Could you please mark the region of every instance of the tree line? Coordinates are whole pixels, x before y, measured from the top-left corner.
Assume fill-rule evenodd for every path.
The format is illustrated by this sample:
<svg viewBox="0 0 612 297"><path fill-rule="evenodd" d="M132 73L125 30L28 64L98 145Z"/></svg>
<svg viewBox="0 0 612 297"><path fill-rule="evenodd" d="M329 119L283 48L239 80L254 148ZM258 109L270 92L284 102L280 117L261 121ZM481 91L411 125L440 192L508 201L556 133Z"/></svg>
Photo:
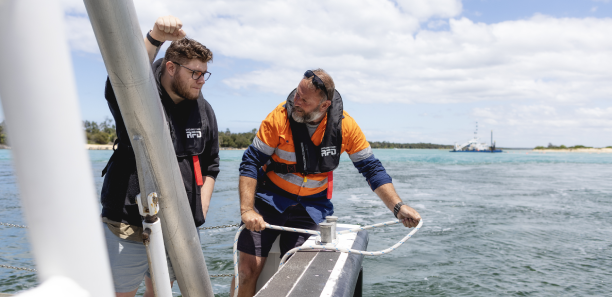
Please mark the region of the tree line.
<svg viewBox="0 0 612 297"><path fill-rule="evenodd" d="M88 144L113 144L117 136L116 133L116 126L113 120L106 118L105 120L99 123L92 121L83 121L83 124Z"/></svg>
<svg viewBox="0 0 612 297"><path fill-rule="evenodd" d="M587 149L592 148L594 147L589 147L582 145L577 145L568 147L564 145L560 145L558 146L551 143L549 143L548 146L537 146L533 149L540 150L553 149ZM612 148L612 146L609 146L605 148Z"/></svg>
<svg viewBox="0 0 612 297"><path fill-rule="evenodd" d="M225 130L227 131L223 132L219 131L218 135L219 139L219 146L226 148L245 148L249 146L252 142L257 133L257 129L253 129L249 132L241 133L232 133L229 128Z"/></svg>
<svg viewBox="0 0 612 297"><path fill-rule="evenodd" d="M4 120L1 124L0 122L0 145L5 145L6 143L6 134L4 130Z"/></svg>
<svg viewBox="0 0 612 297"><path fill-rule="evenodd" d="M426 143L394 143L384 141L380 142L370 142L371 148L391 149L395 148L410 149L451 149L454 147L451 145L445 145Z"/></svg>
<svg viewBox="0 0 612 297"><path fill-rule="evenodd" d="M101 122L91 121L83 121L83 125L84 131L88 144L112 144L116 138L116 125L112 119L108 118ZM233 133L227 128L225 132L219 131L219 146L225 148L247 148L252 142L257 133L257 129L252 129L251 131L242 133ZM395 143L383 141L381 142L370 142L371 148L391 149L395 148L412 149L452 149L453 145L443 145L427 143ZM7 144L6 133L4 127L4 121L0 125L0 144ZM549 148L565 148L565 146L556 147L549 143ZM587 148L583 146L574 146L573 148ZM540 149L545 147L536 147Z"/></svg>

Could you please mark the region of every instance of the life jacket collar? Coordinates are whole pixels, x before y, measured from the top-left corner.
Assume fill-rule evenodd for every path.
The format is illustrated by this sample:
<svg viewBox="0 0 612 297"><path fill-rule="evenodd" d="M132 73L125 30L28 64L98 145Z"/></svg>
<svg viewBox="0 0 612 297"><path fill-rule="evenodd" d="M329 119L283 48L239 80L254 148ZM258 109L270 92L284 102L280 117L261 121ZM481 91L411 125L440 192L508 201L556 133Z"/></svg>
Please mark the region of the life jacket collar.
<svg viewBox="0 0 612 297"><path fill-rule="evenodd" d="M294 89L287 98L285 106L292 133L295 150L297 166L297 171L304 174L315 174L332 171L338 167L340 158L342 141L342 130L343 106L342 97L338 91L334 89L334 95L331 104L328 108L327 113L327 121L322 142L317 147L312 141L308 129L305 123L299 123L294 120L291 113L294 109L294 100L297 89Z"/></svg>

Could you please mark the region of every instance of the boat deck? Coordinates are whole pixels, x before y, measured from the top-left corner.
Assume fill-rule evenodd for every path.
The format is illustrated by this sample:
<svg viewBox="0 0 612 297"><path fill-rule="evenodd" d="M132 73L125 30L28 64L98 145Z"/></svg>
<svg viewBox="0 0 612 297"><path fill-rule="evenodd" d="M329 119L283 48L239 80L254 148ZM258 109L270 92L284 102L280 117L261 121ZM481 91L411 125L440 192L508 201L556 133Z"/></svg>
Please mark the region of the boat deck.
<svg viewBox="0 0 612 297"><path fill-rule="evenodd" d="M333 296L341 296L346 297L361 296L361 284L363 255L343 253L325 250L326 251L309 251L299 252L292 256L281 268L261 289L255 296L262 297L288 296L292 297ZM368 236L367 231L361 231L355 234L350 248L365 251L368 243Z"/></svg>

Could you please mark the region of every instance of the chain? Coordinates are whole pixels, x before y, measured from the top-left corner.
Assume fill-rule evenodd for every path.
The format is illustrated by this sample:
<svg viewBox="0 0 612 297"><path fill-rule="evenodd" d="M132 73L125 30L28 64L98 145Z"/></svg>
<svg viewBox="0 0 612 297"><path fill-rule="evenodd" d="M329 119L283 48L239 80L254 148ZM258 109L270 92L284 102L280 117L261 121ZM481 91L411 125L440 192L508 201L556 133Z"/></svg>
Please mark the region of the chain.
<svg viewBox="0 0 612 297"><path fill-rule="evenodd" d="M218 226L204 227L198 228L201 230L217 229L233 227L238 227L241 225L239 224L234 224L232 225L222 225Z"/></svg>
<svg viewBox="0 0 612 297"><path fill-rule="evenodd" d="M37 272L37 270L28 268L18 267L13 266L5 265L0 264L0 267L3 268L18 270L20 270L32 272ZM221 277L232 277L235 275L233 274L213 274L208 276L212 278Z"/></svg>
<svg viewBox="0 0 612 297"><path fill-rule="evenodd" d="M209 275L209 277L213 278L218 277L232 277L235 275L233 274L217 274L213 275Z"/></svg>
<svg viewBox="0 0 612 297"><path fill-rule="evenodd" d="M13 266L5 265L0 264L1 269L2 268L5 268L17 270L21 270L33 272L37 272L37 270L35 269L25 268L21 267L17 267Z"/></svg>
<svg viewBox="0 0 612 297"><path fill-rule="evenodd" d="M27 228L27 226L23 225L18 225L7 223L0 222L0 225L10 227L23 228Z"/></svg>
<svg viewBox="0 0 612 297"><path fill-rule="evenodd" d="M241 225L239 224L234 224L230 225L223 225L207 227L202 227L198 229L202 230L218 229L225 228L234 227L238 227ZM7 223L0 222L0 225L3 226L9 227L24 228L28 228L27 226L23 225L19 225Z"/></svg>

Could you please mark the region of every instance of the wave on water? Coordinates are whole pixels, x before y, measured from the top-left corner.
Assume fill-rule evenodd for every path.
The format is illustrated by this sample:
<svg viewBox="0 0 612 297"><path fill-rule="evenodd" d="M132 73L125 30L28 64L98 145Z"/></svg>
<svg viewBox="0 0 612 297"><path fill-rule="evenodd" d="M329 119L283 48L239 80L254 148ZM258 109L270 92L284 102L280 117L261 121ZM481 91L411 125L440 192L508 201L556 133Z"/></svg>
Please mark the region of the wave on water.
<svg viewBox="0 0 612 297"><path fill-rule="evenodd" d="M368 257L364 260L364 296L486 296L509 295L559 296L603 296L612 293L612 207L611 158L604 154L527 154L523 151L498 154L454 153L438 150L389 150L375 149L374 153L386 168L400 197L419 212L424 220L423 228L397 250L384 256ZM362 175L358 173L347 156L343 154L341 164L335 172L333 200L335 213L341 223L373 224L394 219L393 214L372 191ZM205 227L239 223L238 170L243 151L221 151L221 172L217 179ZM211 274L233 273L232 242L236 228L201 230L203 251ZM10 153L0 149L0 221L23 225L17 187L10 162ZM35 267L24 230L0 226L0 262L5 265ZM34 273L0 268L0 292L13 293L35 286L37 281ZM410 231L406 228L397 225L369 231L369 250L381 250L394 244ZM103 180L100 173L112 151L90 151L94 180L99 192ZM228 296L230 278L212 278L215 296ZM174 295L180 294L176 285Z"/></svg>

